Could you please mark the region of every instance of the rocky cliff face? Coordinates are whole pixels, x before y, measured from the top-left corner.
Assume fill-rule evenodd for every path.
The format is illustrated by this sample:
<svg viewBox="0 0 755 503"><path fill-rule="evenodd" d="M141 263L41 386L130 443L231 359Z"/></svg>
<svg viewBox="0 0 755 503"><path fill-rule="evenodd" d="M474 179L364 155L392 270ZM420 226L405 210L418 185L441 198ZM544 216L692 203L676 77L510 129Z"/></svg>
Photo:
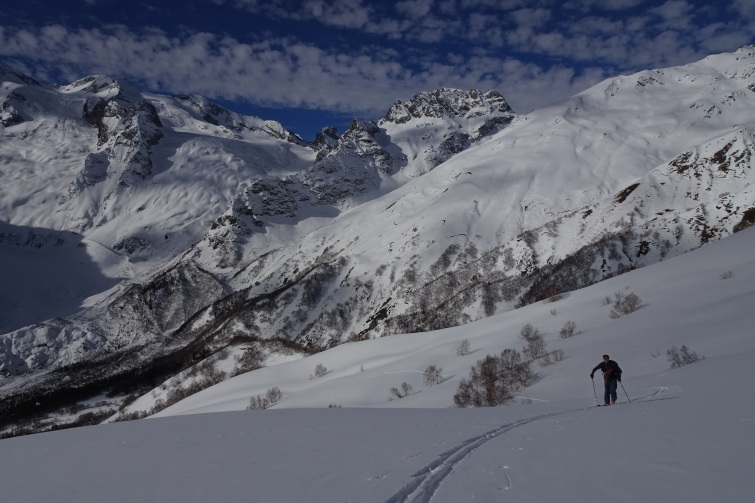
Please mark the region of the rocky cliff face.
<svg viewBox="0 0 755 503"><path fill-rule="evenodd" d="M214 223L208 238L217 258L217 264L223 267L233 267L240 261L240 248L254 232L264 232L265 222L272 217L285 217L290 222L306 219L314 214L336 214L370 199L388 187L394 187L435 167L501 129L513 120L514 114L499 93L443 89L417 95L407 104L397 102L382 121L353 121L348 130L340 135L333 127L323 129L310 146L316 153L315 161L311 167L296 175L283 177L270 177L254 182L250 188L245 188L236 196L235 203Z"/></svg>
<svg viewBox="0 0 755 503"><path fill-rule="evenodd" d="M153 172L152 149L164 136L162 129L163 125L154 106L143 98L127 84L112 82L106 85L109 79L95 79L80 87L84 90L98 90L98 94L104 94L108 98L99 98L90 110L89 103L85 101L82 117L98 130L96 151L88 154L78 175L69 185L68 192L59 202L60 210L68 213L68 218L74 229L80 232L100 224L107 216L107 203L117 198L122 193L150 178ZM83 204L76 199L90 197L95 190L102 195L99 199Z"/></svg>
<svg viewBox="0 0 755 503"><path fill-rule="evenodd" d="M426 119L437 118L460 119L476 117L485 117L486 121L491 119L500 114L511 114L512 110L498 91L491 91L483 93L476 90L466 91L455 89L438 89L428 92L424 92L417 95L408 102L399 101L391 107L384 118L384 122L400 124L406 123L413 119Z"/></svg>

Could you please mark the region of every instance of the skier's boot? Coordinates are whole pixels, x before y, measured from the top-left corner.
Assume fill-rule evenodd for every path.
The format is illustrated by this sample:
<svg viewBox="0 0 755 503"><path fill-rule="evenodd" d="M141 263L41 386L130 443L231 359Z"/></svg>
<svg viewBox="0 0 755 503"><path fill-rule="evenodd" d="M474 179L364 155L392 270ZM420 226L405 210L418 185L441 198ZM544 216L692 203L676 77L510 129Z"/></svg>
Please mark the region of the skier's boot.
<svg viewBox="0 0 755 503"><path fill-rule="evenodd" d="M611 401L610 404L611 405L615 405L616 402L615 401Z"/></svg>

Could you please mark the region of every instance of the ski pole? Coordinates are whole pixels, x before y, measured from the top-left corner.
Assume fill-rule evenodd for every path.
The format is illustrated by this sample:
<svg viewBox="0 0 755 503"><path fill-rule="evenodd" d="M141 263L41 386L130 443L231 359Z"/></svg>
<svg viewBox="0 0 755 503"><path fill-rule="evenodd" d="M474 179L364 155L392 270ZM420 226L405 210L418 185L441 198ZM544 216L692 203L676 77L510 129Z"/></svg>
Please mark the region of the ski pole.
<svg viewBox="0 0 755 503"><path fill-rule="evenodd" d="M592 383L595 397L595 402L597 403L598 401L597 394L594 383L594 378L591 378Z"/></svg>
<svg viewBox="0 0 755 503"><path fill-rule="evenodd" d="M625 394L627 397L629 403L632 403L631 400L628 395L623 385L623 382L622 384L620 380L619 382L623 390L624 390Z"/></svg>

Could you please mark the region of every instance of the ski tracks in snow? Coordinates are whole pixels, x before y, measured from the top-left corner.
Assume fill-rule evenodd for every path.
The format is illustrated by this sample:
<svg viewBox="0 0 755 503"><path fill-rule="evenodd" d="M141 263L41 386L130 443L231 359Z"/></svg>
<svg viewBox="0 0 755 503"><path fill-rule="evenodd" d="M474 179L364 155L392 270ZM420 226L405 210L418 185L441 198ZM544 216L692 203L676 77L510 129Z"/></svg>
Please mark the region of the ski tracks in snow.
<svg viewBox="0 0 755 503"><path fill-rule="evenodd" d="M454 470L455 466L461 462L481 446L503 434L515 428L543 419L576 411L561 411L527 418L503 425L480 435L466 440L440 455L428 465L412 475L413 480L404 486L394 495L385 502L388 503L401 503L408 502L425 503L429 502L442 483ZM585 408L577 410L588 410Z"/></svg>
<svg viewBox="0 0 755 503"><path fill-rule="evenodd" d="M412 480L386 501L386 503L429 503L445 479L454 472L455 467L479 448L488 442L518 427L537 421L557 416L593 409L595 407L583 407L576 409L549 413L523 419L502 425L492 430L466 440L441 454L427 465L412 475ZM634 402L651 401L669 390L667 387L646 388L634 398ZM507 484L510 488L510 481L506 473ZM641 390L632 390L636 392Z"/></svg>

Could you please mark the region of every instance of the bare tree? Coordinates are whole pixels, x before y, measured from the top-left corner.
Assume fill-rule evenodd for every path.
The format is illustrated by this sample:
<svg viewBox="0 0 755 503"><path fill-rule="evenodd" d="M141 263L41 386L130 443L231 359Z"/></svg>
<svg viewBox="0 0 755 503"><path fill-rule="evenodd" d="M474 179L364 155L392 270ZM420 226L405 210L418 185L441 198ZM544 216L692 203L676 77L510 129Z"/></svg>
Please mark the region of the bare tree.
<svg viewBox="0 0 755 503"><path fill-rule="evenodd" d="M564 357L564 351L559 349L551 352L546 353L540 357L538 361L539 365L543 367L552 365L561 361Z"/></svg>
<svg viewBox="0 0 755 503"><path fill-rule="evenodd" d="M319 363L315 366L314 374L310 375L310 379L317 378L325 376L328 372L328 369L323 364Z"/></svg>
<svg viewBox="0 0 755 503"><path fill-rule="evenodd" d="M391 388L390 392L391 394L390 400L395 398L400 399L405 397L413 392L413 387L409 384L407 382L403 382L400 389L395 387Z"/></svg>
<svg viewBox="0 0 755 503"><path fill-rule="evenodd" d="M690 349L685 344L680 347L673 346L666 351L667 358L672 368L681 367L701 360L705 358L698 355L698 354Z"/></svg>
<svg viewBox="0 0 755 503"><path fill-rule="evenodd" d="M636 294L632 293L625 295L621 292L616 292L614 305L609 315L612 319L616 319L634 312L638 310L641 306L641 300Z"/></svg>
<svg viewBox="0 0 755 503"><path fill-rule="evenodd" d="M533 360L540 358L545 354L546 343L541 335L536 335L538 336L532 338L527 341L522 351L524 355Z"/></svg>
<svg viewBox="0 0 755 503"><path fill-rule="evenodd" d="M442 368L440 368L435 365L429 365L425 370L423 374L423 381L425 386L430 387L434 386L440 383L442 379Z"/></svg>
<svg viewBox="0 0 755 503"><path fill-rule="evenodd" d="M505 349L500 355L500 363L502 379L505 381L507 386L513 391L518 391L524 389L535 381L535 375L528 362L523 362L520 353L513 349Z"/></svg>
<svg viewBox="0 0 755 503"><path fill-rule="evenodd" d="M277 387L271 387L266 393L266 397L270 404L274 404L278 402L282 399L282 394L281 390Z"/></svg>
<svg viewBox="0 0 755 503"><path fill-rule="evenodd" d="M560 338L569 338L573 336L575 332L576 327L576 323L572 321L567 321L564 326L559 332Z"/></svg>
<svg viewBox="0 0 755 503"><path fill-rule="evenodd" d="M533 360L540 358L545 352L545 343L544 339L537 328L536 328L530 324L527 324L521 329L519 338L526 343L523 349L523 354Z"/></svg>
<svg viewBox="0 0 755 503"><path fill-rule="evenodd" d="M458 407L482 407L503 405L513 399L512 393L534 382L535 375L530 369L529 363L522 363L520 354L516 350L506 349L500 356L488 355L471 368L469 378L460 380L457 392L454 396L454 405Z"/></svg>
<svg viewBox="0 0 755 503"><path fill-rule="evenodd" d="M470 354L471 350L470 344L468 340L464 339L459 345L456 352L458 356L465 356L469 354Z"/></svg>
<svg viewBox="0 0 755 503"><path fill-rule="evenodd" d="M246 410L263 410L268 408L270 404L267 398L259 396L251 397L250 402Z"/></svg>
<svg viewBox="0 0 755 503"><path fill-rule="evenodd" d="M532 325L528 323L521 329L519 337L522 341L527 342L532 339L541 336L539 330Z"/></svg>

